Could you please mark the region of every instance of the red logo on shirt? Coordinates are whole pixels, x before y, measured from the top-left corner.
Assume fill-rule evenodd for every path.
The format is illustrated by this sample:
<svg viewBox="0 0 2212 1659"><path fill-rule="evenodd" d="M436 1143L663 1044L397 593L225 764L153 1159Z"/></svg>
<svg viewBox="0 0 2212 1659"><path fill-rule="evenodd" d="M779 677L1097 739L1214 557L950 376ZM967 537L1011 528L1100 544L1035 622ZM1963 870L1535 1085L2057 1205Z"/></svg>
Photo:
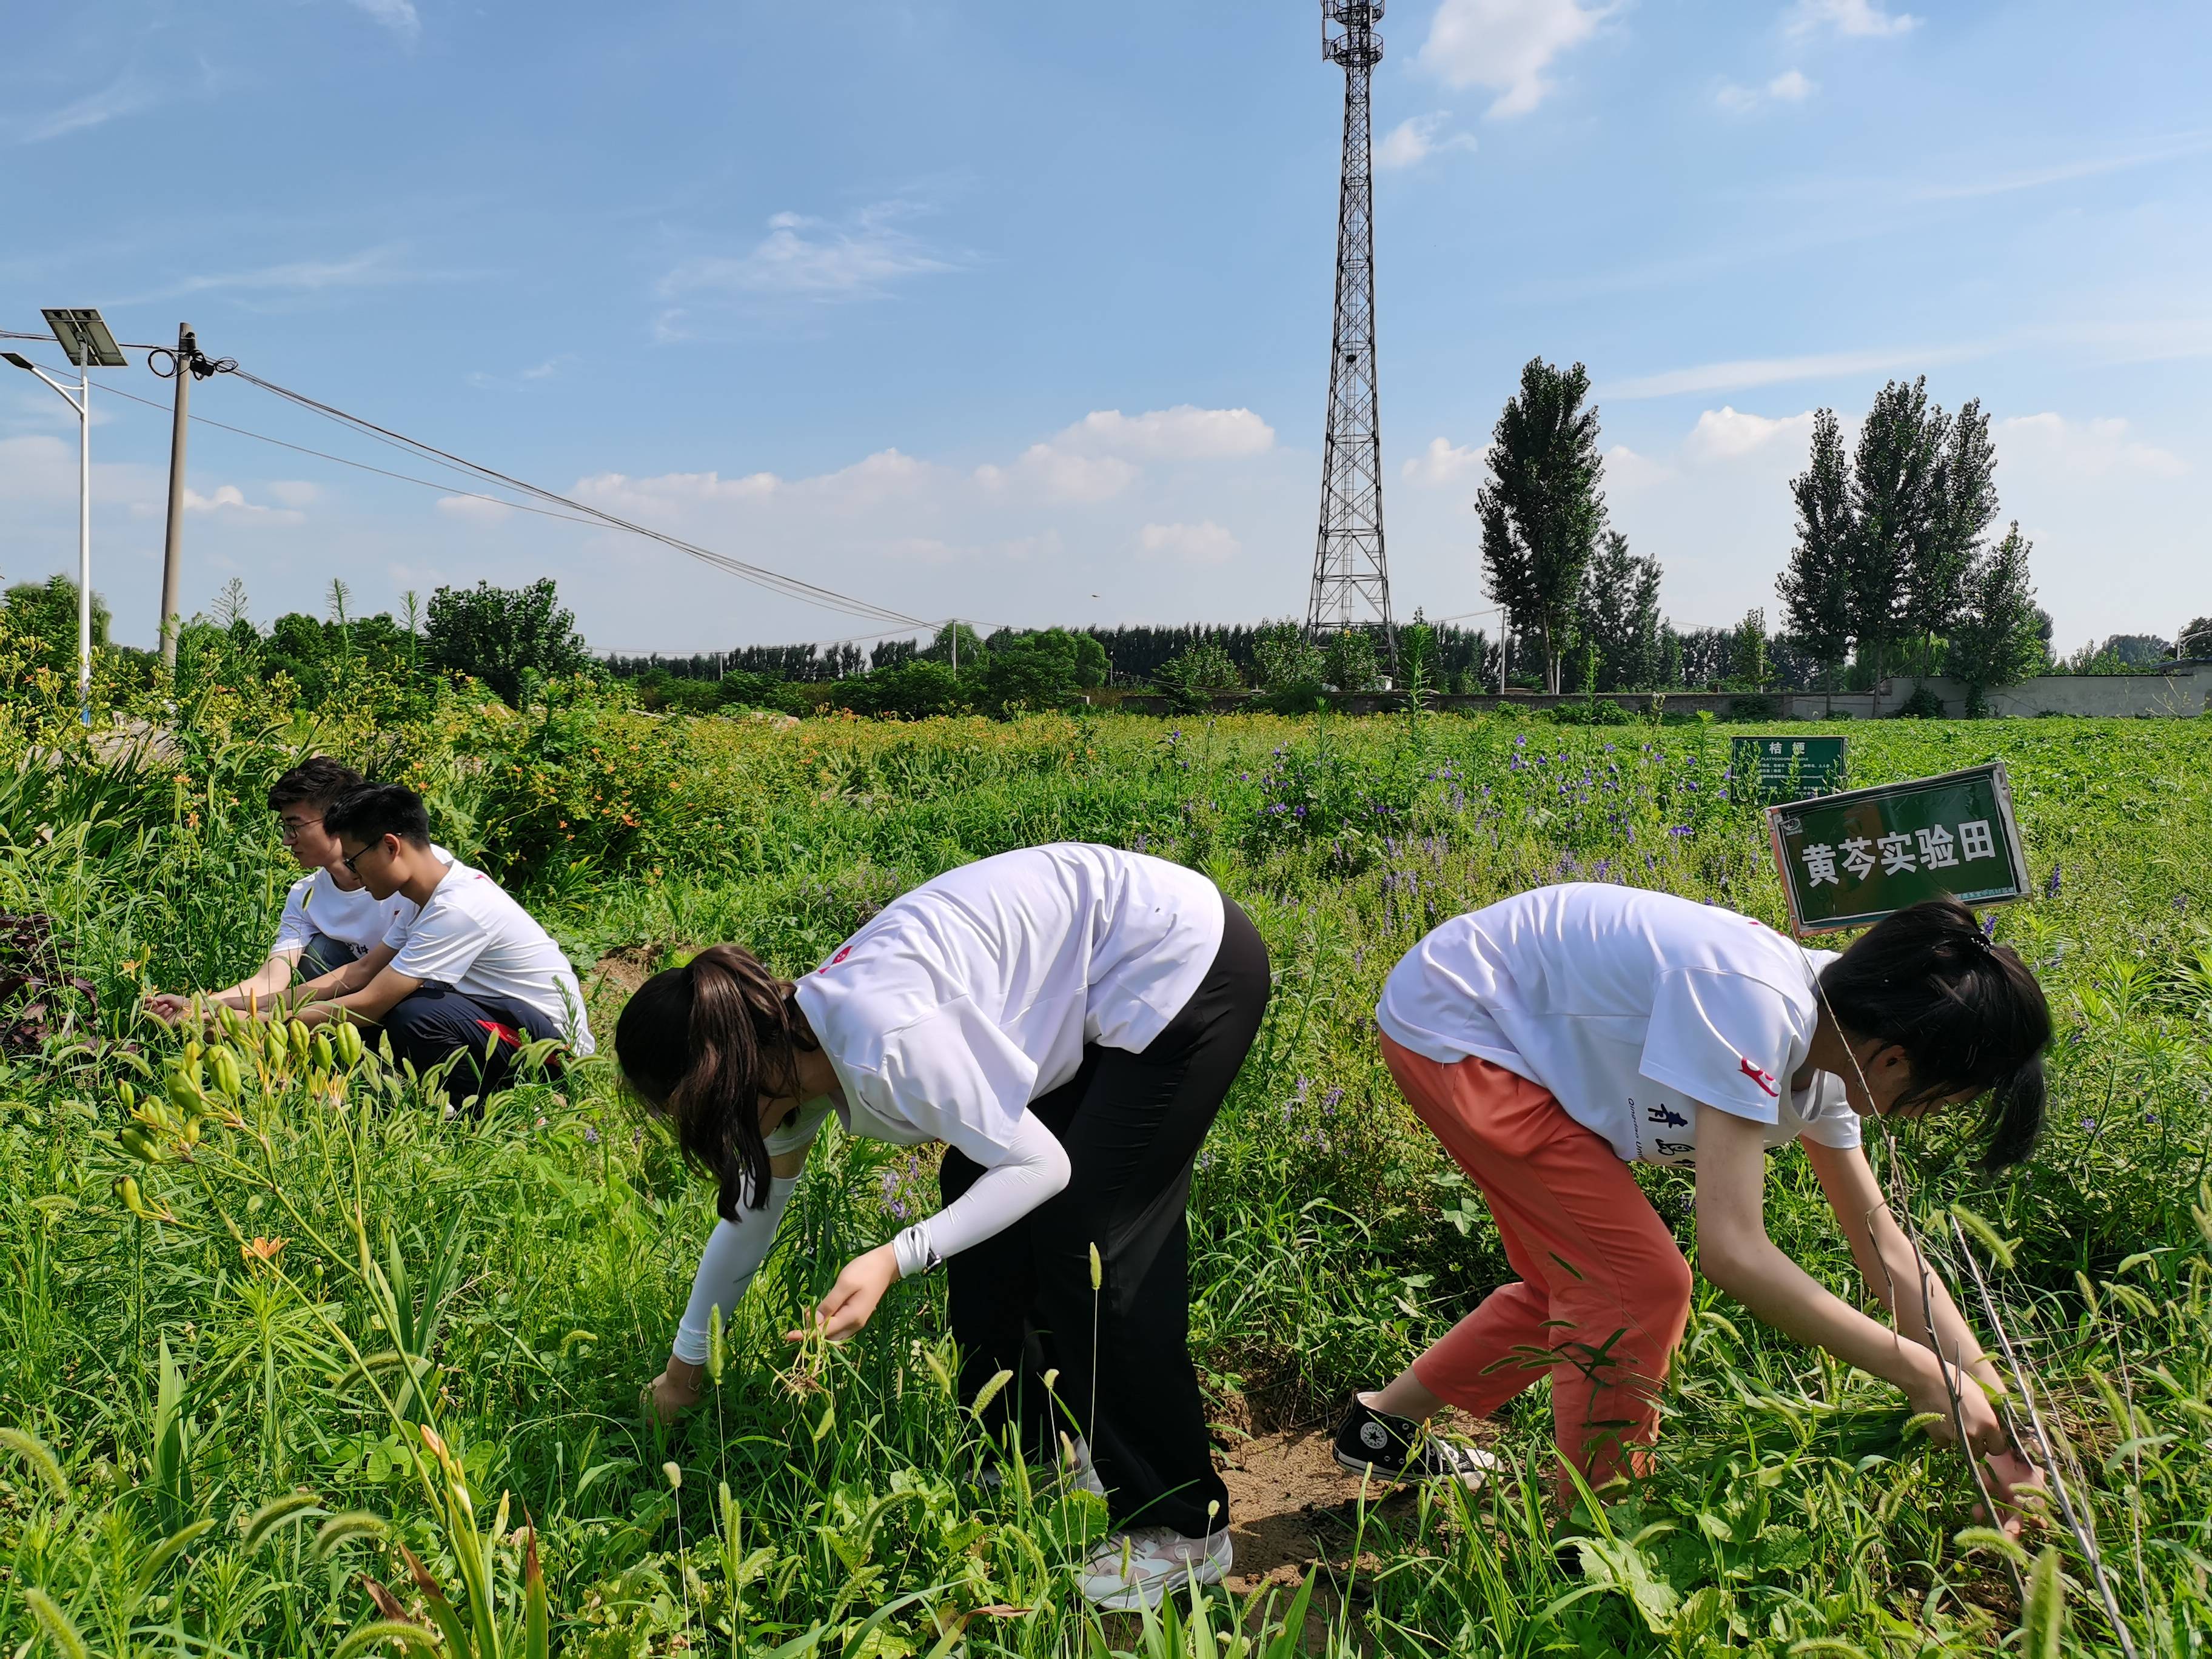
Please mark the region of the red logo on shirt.
<svg viewBox="0 0 2212 1659"><path fill-rule="evenodd" d="M817 972L825 974L830 968L841 963L851 954L852 946L847 945L839 950Z"/></svg>
<svg viewBox="0 0 2212 1659"><path fill-rule="evenodd" d="M1766 1093L1771 1097L1778 1098L1772 1075L1758 1067L1747 1058L1740 1058L1741 1073L1749 1077Z"/></svg>

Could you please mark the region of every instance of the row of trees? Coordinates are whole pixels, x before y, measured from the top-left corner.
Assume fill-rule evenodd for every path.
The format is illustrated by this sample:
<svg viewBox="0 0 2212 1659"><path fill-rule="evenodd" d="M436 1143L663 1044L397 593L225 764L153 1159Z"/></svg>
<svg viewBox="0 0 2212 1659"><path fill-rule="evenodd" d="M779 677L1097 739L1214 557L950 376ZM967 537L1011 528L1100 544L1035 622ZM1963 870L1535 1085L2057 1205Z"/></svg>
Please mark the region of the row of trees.
<svg viewBox="0 0 2212 1659"><path fill-rule="evenodd" d="M1790 483L1798 527L1796 544L1777 584L1790 628L1817 659L1837 669L1851 655L1878 681L1901 655L1919 673L1946 672L1976 689L2013 684L2040 671L2049 659L2050 621L2036 604L2028 567L2029 544L2015 520L1992 546L1986 535L1999 514L1989 416L1973 399L1952 415L1929 399L1923 378L1887 383L1877 395L1848 457L1834 410L1816 410L1808 467Z"/></svg>
<svg viewBox="0 0 2212 1659"><path fill-rule="evenodd" d="M1808 468L1790 484L1796 520L1796 541L1777 583L1783 627L1770 637L1764 607L1753 608L1733 630L1678 630L1660 614L1658 562L1635 555L1606 508L1599 417L1583 364L1563 368L1538 358L1527 364L1493 430L1486 479L1475 501L1488 592L1540 670L1544 690L1662 689L1690 684L1808 689L1871 685L1894 672L1960 678L1978 694L2052 668L2116 672L2172 654L2150 636L2118 636L2060 665L2052 662L2051 617L2037 605L2029 566L2032 546L2016 522L1993 537L1999 512L1990 416L1975 400L1950 413L1929 398L1924 377L1884 386L1849 449L1833 410L1816 411ZM2212 632L2196 641L2194 622L2175 644L2212 655Z"/></svg>
<svg viewBox="0 0 2212 1659"><path fill-rule="evenodd" d="M252 620L243 580L233 577L209 613L195 615L179 629L177 680L180 688L289 684L293 696L311 708L367 687L428 689L434 677L473 678L518 706L534 683L592 670L596 664L550 578L513 590L481 582L472 588L439 587L425 603L415 593L405 594L401 614L356 615L345 582L333 578L327 591L325 616L286 612L264 628ZM48 671L58 681L75 684L77 594L76 583L58 574L41 583L17 583L5 591L3 613L12 646L10 659L21 672ZM150 682L158 660L155 654L111 644L108 606L96 592L93 607L94 648L128 678Z"/></svg>

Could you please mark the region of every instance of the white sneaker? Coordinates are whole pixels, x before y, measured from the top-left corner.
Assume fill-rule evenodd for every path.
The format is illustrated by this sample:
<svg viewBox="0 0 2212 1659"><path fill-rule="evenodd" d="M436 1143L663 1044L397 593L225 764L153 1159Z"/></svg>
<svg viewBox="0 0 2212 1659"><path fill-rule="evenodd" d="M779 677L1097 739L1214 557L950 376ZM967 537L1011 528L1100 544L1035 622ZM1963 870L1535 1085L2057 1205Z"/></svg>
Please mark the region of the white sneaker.
<svg viewBox="0 0 2212 1659"><path fill-rule="evenodd" d="M1078 1438L1072 1443L1073 1454L1073 1477L1077 1488L1103 1498L1108 1495L1101 1478L1097 1472L1086 1439Z"/></svg>
<svg viewBox="0 0 2212 1659"><path fill-rule="evenodd" d="M1079 1439L1073 1443L1075 1455L1071 1472L1075 1487L1103 1498L1108 1496L1102 1480L1097 1472L1086 1441ZM1000 1468L994 1464L982 1467L976 1474L976 1484L987 1490L994 1490L1004 1485L1005 1476Z"/></svg>
<svg viewBox="0 0 2212 1659"><path fill-rule="evenodd" d="M1176 1587L1194 1582L1202 1585L1219 1583L1233 1565L1233 1547L1227 1527L1203 1538L1185 1537L1164 1526L1113 1533L1092 1551L1084 1566L1081 1591L1091 1603L1112 1611L1155 1607Z"/></svg>

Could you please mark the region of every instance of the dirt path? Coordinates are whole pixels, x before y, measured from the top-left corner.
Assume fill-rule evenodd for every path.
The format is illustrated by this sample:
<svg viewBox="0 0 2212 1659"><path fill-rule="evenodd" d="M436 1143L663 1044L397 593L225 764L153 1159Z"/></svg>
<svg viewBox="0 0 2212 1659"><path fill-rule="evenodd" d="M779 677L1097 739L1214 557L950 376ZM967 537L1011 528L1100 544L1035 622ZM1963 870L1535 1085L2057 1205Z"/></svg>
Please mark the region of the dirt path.
<svg viewBox="0 0 2212 1659"><path fill-rule="evenodd" d="M1331 1450L1331 1425L1268 1434L1242 1442L1221 1457L1222 1476L1230 1491L1236 1561L1228 1585L1240 1595L1269 1584L1294 1587L1312 1566L1322 1566L1325 1578L1348 1573L1364 1482L1335 1464ZM1394 1518L1414 1505L1413 1492L1367 1482L1364 1487L1370 1510ZM1459 1421L1450 1430L1478 1442L1495 1437L1492 1426Z"/></svg>

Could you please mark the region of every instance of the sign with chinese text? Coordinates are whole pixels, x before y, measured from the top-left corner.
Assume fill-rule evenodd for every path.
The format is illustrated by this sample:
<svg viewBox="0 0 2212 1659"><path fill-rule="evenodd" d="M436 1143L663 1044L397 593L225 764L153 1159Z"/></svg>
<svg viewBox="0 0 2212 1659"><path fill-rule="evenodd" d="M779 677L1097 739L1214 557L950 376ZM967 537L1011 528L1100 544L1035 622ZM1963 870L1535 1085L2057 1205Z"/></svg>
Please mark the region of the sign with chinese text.
<svg viewBox="0 0 2212 1659"><path fill-rule="evenodd" d="M1992 763L1939 776L1851 791L1766 809L1771 838L1796 932L1801 934L1863 927L1924 899L1948 895L1971 905L2003 902L2026 895L2028 880L2003 764Z"/></svg>
<svg viewBox="0 0 2212 1659"><path fill-rule="evenodd" d="M1792 800L1833 793L1844 787L1848 738L1842 737L1736 737L1731 740L1731 771L1738 799L1750 794L1749 783L1756 778L1759 799Z"/></svg>

